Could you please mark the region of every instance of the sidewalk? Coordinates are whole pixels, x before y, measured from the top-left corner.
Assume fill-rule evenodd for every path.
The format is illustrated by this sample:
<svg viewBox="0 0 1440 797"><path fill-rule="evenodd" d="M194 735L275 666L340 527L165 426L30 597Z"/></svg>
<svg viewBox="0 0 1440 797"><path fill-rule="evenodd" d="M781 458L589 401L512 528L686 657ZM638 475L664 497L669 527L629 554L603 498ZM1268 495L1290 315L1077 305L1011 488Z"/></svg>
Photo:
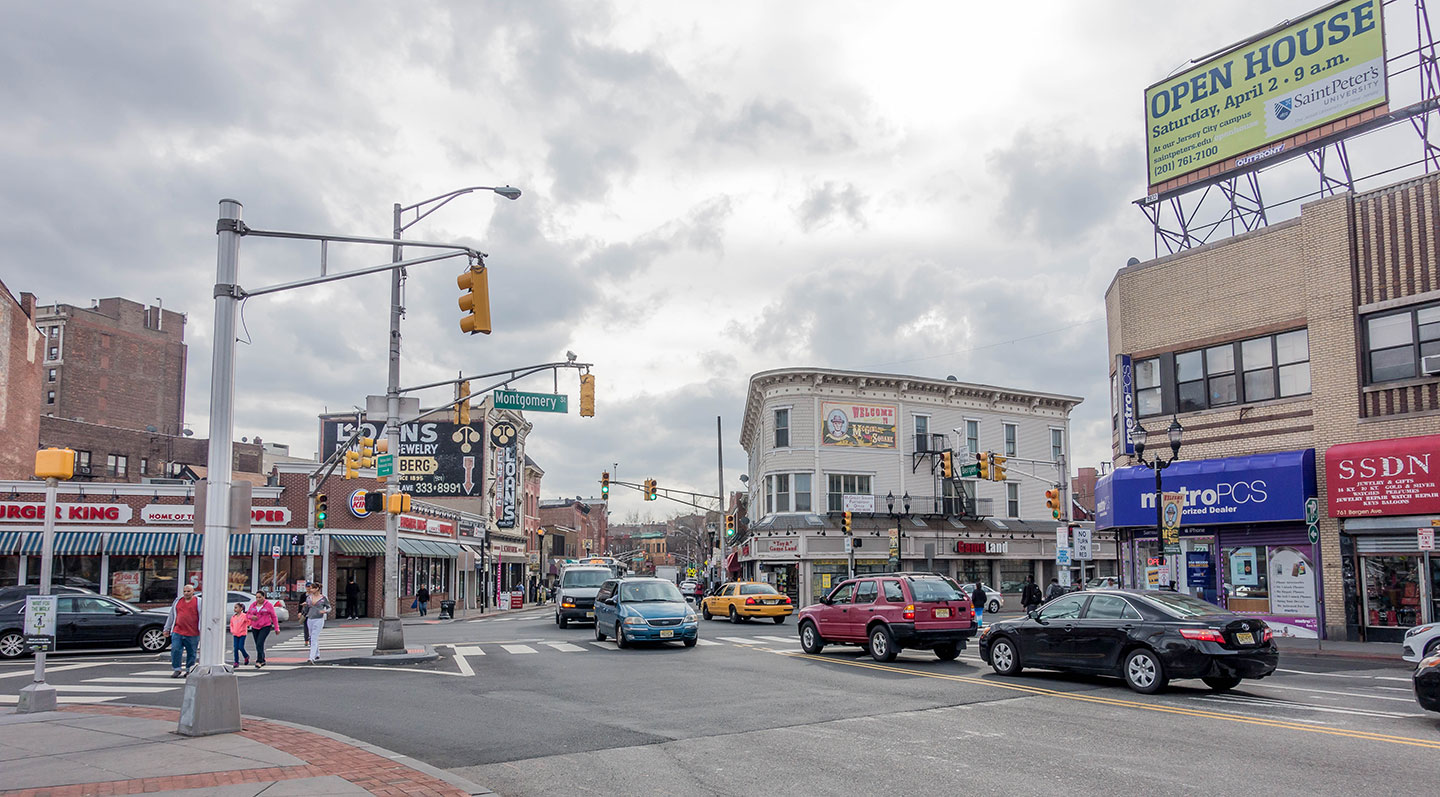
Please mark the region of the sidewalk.
<svg viewBox="0 0 1440 797"><path fill-rule="evenodd" d="M1319 658L1331 658L1383 662L1397 666L1410 667L1410 663L1402 661L1402 645L1398 643L1356 642L1340 640L1320 640L1308 638L1276 637L1275 642L1282 656L1297 656Z"/></svg>
<svg viewBox="0 0 1440 797"><path fill-rule="evenodd" d="M493 794L484 788L419 761L326 731L288 723L246 717L239 733L194 738L177 735L177 710L107 705L66 706L57 712L0 715L0 767L4 772L0 795L46 795L153 794L226 797L284 797L344 795L421 795L431 797Z"/></svg>

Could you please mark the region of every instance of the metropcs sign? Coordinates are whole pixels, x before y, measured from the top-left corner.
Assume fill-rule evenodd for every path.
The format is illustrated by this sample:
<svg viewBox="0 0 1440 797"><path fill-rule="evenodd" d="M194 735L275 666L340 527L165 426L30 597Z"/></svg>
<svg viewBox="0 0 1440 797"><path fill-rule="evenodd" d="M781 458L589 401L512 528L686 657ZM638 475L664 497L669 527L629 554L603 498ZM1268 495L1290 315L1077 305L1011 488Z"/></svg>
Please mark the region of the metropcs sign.
<svg viewBox="0 0 1440 797"><path fill-rule="evenodd" d="M1303 522L1306 500L1316 495L1315 450L1308 449L1221 459L1177 461L1162 472L1164 492L1180 494L1183 507L1183 526L1267 522ZM1155 473L1146 467L1123 467L1102 478L1096 487L1097 528L1132 527L1154 528L1156 523Z"/></svg>

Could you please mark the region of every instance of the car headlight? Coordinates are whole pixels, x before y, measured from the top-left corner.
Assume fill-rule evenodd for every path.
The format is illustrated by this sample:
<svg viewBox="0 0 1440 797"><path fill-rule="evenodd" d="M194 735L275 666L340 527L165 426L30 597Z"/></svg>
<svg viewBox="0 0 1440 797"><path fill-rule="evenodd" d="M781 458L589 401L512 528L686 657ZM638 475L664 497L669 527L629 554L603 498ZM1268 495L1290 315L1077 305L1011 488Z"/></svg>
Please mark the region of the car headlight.
<svg viewBox="0 0 1440 797"><path fill-rule="evenodd" d="M983 638L989 635L993 629L993 626L982 626L979 632L979 636Z"/></svg>
<svg viewBox="0 0 1440 797"><path fill-rule="evenodd" d="M1415 635L1429 632L1435 628L1435 624L1427 624L1425 625L1417 626L1407 630L1404 636L1408 638Z"/></svg>
<svg viewBox="0 0 1440 797"><path fill-rule="evenodd" d="M624 625L646 625L646 622L645 618L637 616L624 617Z"/></svg>
<svg viewBox="0 0 1440 797"><path fill-rule="evenodd" d="M688 612L684 617L685 622L698 622L698 616L692 612Z"/></svg>
<svg viewBox="0 0 1440 797"><path fill-rule="evenodd" d="M1416 669L1432 667L1440 663L1440 655L1431 656L1422 660Z"/></svg>

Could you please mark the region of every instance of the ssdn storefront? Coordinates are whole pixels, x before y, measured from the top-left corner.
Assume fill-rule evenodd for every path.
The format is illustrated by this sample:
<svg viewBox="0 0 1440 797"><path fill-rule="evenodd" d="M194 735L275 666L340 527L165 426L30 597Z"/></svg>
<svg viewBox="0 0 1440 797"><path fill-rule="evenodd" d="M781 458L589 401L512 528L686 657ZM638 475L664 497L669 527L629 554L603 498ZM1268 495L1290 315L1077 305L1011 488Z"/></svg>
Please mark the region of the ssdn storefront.
<svg viewBox="0 0 1440 797"><path fill-rule="evenodd" d="M1421 537L1440 534L1440 434L1338 445L1328 449L1325 456L1328 514L1341 519L1340 543L1347 638L1354 640L1402 642L1406 629L1440 619L1440 559L1422 547Z"/></svg>
<svg viewBox="0 0 1440 797"><path fill-rule="evenodd" d="M1154 471L1138 466L1118 468L1096 484L1097 530L1114 529L1120 534L1122 549L1122 585L1129 588L1168 589L1190 594L1238 613L1263 618L1280 636L1317 637L1323 620L1323 596L1315 546L1310 542L1305 517L1307 501L1316 496L1315 450L1311 449L1219 459L1178 461L1162 472L1164 492L1181 492L1184 497L1178 546L1163 552L1158 538Z"/></svg>

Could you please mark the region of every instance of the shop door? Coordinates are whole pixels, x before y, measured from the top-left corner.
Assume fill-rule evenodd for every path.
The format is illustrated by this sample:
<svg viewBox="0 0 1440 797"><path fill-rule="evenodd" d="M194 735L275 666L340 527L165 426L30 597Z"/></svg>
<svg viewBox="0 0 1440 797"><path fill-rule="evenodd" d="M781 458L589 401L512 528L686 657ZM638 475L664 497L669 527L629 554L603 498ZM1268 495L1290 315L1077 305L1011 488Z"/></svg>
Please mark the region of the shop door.
<svg viewBox="0 0 1440 797"><path fill-rule="evenodd" d="M800 592L798 574L798 565L787 565L779 568L775 571L776 579L776 587L779 592L788 596L794 606L798 607L800 603Z"/></svg>
<svg viewBox="0 0 1440 797"><path fill-rule="evenodd" d="M364 560L358 564L345 564L337 567L338 587L336 591L340 600L338 617L347 617L356 616L363 617L368 615L368 596L369 574L368 561ZM356 604L353 608L349 602L347 587L352 577L359 589Z"/></svg>

